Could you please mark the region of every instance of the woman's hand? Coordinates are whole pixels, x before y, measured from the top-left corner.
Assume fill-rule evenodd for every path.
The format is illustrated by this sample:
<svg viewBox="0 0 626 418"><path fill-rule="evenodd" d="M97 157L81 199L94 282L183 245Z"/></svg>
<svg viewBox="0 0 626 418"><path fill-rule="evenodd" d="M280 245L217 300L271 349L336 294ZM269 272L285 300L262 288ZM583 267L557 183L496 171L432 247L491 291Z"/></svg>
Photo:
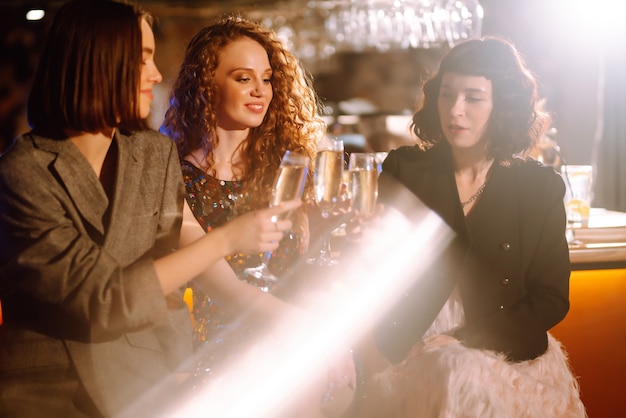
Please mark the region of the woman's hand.
<svg viewBox="0 0 626 418"><path fill-rule="evenodd" d="M356 387L356 371L354 361L351 350L347 348L343 348L336 359L329 365L328 376L329 387L333 389L330 390L341 389L347 386L353 389Z"/></svg>
<svg viewBox="0 0 626 418"><path fill-rule="evenodd" d="M278 246L279 242L282 238L285 231L291 228L292 224L290 220L286 219L280 219L279 215L296 208L301 205L301 201L296 200L285 202L270 208L253 211L237 217L219 228L224 232L230 247L229 253L234 253L238 252L250 254L275 250Z"/></svg>
<svg viewBox="0 0 626 418"><path fill-rule="evenodd" d="M285 230L289 229L292 223L288 220L280 220L278 215L301 206L301 201L289 201L271 208L251 212L240 216L215 229L210 233L205 233L194 218L189 206L185 204L183 215L183 223L181 229L180 243L183 247L163 257L154 261L156 272L164 295L168 295L186 283L209 269L224 257L235 252L252 253L271 251L277 248Z"/></svg>
<svg viewBox="0 0 626 418"><path fill-rule="evenodd" d="M349 350L345 349L343 353L339 355L333 364L329 368L328 384L322 400L322 409L324 416L331 417L339 417L344 416L354 401L356 390L356 374L352 354Z"/></svg>

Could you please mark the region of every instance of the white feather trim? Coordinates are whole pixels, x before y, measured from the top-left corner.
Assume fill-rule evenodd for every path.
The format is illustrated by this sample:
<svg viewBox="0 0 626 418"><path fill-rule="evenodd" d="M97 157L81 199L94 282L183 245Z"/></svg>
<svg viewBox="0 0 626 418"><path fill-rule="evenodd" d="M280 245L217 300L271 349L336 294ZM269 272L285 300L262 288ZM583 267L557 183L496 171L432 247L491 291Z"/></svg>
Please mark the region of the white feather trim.
<svg viewBox="0 0 626 418"><path fill-rule="evenodd" d="M446 333L463 323L463 312L458 292L455 292L442 310L422 341L415 345L405 361L393 366L374 376L368 384L368 407L363 409L363 416L384 413L384 417L432 418L582 418L587 416L579 395L578 383L569 366L566 354L561 345L552 335L548 334L549 346L547 352L533 360L515 363L508 362L502 354L493 351L468 348Z"/></svg>

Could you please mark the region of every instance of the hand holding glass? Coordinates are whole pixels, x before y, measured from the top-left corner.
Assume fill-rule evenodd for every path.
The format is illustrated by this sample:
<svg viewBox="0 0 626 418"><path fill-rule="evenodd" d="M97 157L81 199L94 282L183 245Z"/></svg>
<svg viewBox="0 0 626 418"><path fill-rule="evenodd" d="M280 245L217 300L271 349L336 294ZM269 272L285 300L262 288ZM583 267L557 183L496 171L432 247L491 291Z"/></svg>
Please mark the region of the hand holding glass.
<svg viewBox="0 0 626 418"><path fill-rule="evenodd" d="M270 202L270 207L275 206L283 202L293 200L300 199L302 196L307 175L309 162L309 158L301 154L289 151L286 152L282 159L273 187ZM260 266L246 268L243 273L260 281L273 282L277 282L278 278L271 273L267 266L271 257L272 252L266 252L263 256ZM269 290L265 284L261 283L261 288L266 291Z"/></svg>
<svg viewBox="0 0 626 418"><path fill-rule="evenodd" d="M320 210L322 218L326 221L329 217L331 212L339 200L342 192L343 170L344 161L343 158L343 141L334 137L326 136L317 144L317 152L315 164L314 181L314 187L315 199ZM324 232L324 240L320 251L316 257L307 260L308 263L320 266L331 266L338 262L332 258L330 243L330 231Z"/></svg>

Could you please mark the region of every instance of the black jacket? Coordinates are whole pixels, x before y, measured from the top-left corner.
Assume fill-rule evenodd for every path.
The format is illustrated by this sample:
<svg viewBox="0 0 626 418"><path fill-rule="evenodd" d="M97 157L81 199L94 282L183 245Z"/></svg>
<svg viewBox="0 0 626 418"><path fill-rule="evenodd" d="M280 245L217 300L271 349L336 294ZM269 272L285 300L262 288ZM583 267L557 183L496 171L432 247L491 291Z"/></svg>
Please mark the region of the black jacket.
<svg viewBox="0 0 626 418"><path fill-rule="evenodd" d="M392 179L399 182L439 215L457 234L456 242L431 271L427 281L408 293L376 327L375 336L380 349L391 361L400 362L413 344L419 340L439 311L456 285L460 289L467 323L454 334L467 346L494 350L504 353L512 361L528 360L541 355L547 348L547 331L563 319L569 308L569 281L570 269L569 252L565 234L566 220L563 202L565 187L563 180L552 167L546 167L535 161L515 160L509 165L494 163L486 188L469 215L465 218L458 197L449 148L445 145L438 145L425 152L415 147L403 147L390 152L384 163L380 181L380 201L387 205L393 205L393 187L386 187Z"/></svg>

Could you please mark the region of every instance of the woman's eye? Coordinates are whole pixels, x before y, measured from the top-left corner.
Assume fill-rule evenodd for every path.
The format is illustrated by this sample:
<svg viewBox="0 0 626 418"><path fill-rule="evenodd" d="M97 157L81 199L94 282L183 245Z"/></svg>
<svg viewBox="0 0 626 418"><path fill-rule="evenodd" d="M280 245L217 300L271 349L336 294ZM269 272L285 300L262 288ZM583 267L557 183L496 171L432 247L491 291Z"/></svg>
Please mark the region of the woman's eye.
<svg viewBox="0 0 626 418"><path fill-rule="evenodd" d="M269 84L271 83L271 78L267 78L263 80L264 83Z"/></svg>
<svg viewBox="0 0 626 418"><path fill-rule="evenodd" d="M241 77L236 81L242 82L246 82L250 81L250 78L248 77Z"/></svg>

